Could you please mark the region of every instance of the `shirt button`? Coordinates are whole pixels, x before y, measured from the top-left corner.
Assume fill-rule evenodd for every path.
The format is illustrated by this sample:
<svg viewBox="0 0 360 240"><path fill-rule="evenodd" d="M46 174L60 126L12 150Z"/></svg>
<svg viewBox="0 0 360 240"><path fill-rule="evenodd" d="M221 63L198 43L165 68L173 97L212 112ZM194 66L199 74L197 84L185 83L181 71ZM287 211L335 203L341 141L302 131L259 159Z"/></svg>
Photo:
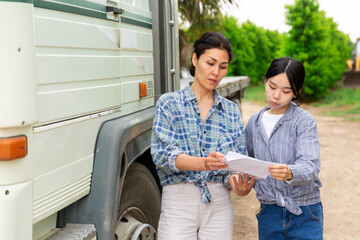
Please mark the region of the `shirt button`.
<svg viewBox="0 0 360 240"><path fill-rule="evenodd" d="M205 149L202 149L203 152L205 152Z"/></svg>
<svg viewBox="0 0 360 240"><path fill-rule="evenodd" d="M204 134L206 134L206 131L204 131Z"/></svg>

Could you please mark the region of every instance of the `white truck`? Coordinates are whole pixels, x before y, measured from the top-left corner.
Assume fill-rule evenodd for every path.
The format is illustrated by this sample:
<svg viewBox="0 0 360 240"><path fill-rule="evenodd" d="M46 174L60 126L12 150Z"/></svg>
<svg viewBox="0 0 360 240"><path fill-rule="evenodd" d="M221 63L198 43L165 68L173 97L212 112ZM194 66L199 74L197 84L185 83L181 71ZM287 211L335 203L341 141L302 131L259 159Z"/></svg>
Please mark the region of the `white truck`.
<svg viewBox="0 0 360 240"><path fill-rule="evenodd" d="M177 0L0 0L0 114L0 240L57 239L98 239L102 240L117 239L156 239L156 229L160 211L161 189L150 153L150 141L155 102L162 93L180 89L178 50ZM249 82L249 78L236 78L223 85L223 96L231 92L230 98L240 100L244 89Z"/></svg>

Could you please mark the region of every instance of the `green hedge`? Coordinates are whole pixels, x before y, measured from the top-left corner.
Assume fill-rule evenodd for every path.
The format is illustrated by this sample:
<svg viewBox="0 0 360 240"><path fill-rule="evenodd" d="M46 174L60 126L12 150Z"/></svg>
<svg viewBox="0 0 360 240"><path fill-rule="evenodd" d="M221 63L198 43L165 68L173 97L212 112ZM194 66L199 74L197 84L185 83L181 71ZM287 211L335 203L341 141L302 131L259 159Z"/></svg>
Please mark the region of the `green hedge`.
<svg viewBox="0 0 360 240"><path fill-rule="evenodd" d="M251 76L251 84L256 84L262 81L270 62L275 58L283 55L283 44L285 37L285 35L280 34L276 31L265 30L264 28L256 26L256 25L249 21L246 22L241 25L238 25L237 20L233 17L224 17L220 23L221 27L220 28L222 33L229 38L235 55L234 61L230 65L228 75L242 75Z"/></svg>
<svg viewBox="0 0 360 240"><path fill-rule="evenodd" d="M341 79L344 71L346 71L346 60L351 57L352 46L349 36L338 30L337 24L330 18L326 17L325 12L319 10L319 4L317 0L294 0L294 4L286 6L287 10L285 14L291 29L288 33L284 34L259 27L249 21L239 25L236 18L224 16L216 16L213 14L208 14L207 19L194 20L189 28L180 30L181 42L181 62L182 66L186 66L190 64L191 48L193 41L207 31L219 31L229 38L235 55L234 61L230 64L228 75L246 75L251 77L251 84L257 84L263 81L263 77L272 60L279 57L288 56L296 58L304 64L306 71L306 77L304 85L304 89L306 100L311 100L322 99L327 95L330 88Z"/></svg>

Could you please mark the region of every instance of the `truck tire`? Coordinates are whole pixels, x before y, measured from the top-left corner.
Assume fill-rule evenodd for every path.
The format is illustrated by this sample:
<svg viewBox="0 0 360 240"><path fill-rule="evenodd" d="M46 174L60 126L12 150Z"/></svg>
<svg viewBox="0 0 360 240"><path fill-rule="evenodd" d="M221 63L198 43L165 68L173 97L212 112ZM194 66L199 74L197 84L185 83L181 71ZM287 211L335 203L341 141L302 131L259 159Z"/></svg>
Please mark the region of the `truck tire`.
<svg viewBox="0 0 360 240"><path fill-rule="evenodd" d="M156 240L156 231L161 210L161 194L156 182L150 171L143 165L135 162L130 166L128 171L127 171L121 195L118 218L116 228L115 239L121 240L146 239Z"/></svg>

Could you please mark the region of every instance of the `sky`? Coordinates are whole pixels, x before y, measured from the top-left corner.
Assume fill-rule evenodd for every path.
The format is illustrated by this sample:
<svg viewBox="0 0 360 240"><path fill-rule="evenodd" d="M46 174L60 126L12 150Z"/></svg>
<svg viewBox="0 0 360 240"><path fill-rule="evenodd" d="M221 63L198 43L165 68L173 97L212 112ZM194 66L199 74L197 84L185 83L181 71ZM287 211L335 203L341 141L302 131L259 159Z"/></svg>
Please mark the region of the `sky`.
<svg viewBox="0 0 360 240"><path fill-rule="evenodd" d="M286 25L285 14L285 5L293 4L295 0L238 0L239 4L239 9L225 7L225 11L238 19L240 23L249 20L257 25L270 30L277 30L281 32L287 32L290 28L290 26ZM325 11L327 17L332 17L334 21L338 24L338 29L346 34L348 34L353 42L360 36L360 0L319 0L320 11L321 10Z"/></svg>

